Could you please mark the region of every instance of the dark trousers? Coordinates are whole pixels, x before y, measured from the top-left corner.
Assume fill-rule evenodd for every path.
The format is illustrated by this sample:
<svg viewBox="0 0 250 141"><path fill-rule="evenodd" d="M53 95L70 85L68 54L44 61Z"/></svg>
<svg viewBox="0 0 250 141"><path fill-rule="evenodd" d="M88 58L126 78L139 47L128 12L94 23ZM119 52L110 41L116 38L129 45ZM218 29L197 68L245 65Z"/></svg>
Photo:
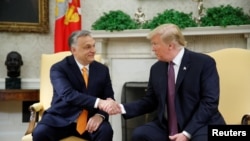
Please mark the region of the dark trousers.
<svg viewBox="0 0 250 141"><path fill-rule="evenodd" d="M73 123L68 126L62 127L54 127L44 124L38 123L35 129L32 134L33 138L33 141L59 141L59 140L73 135L81 138L86 139L90 141L112 141L113 135L113 130L109 122L105 121L103 121L98 130L92 133L84 132L81 136L76 130L76 123Z"/></svg>
<svg viewBox="0 0 250 141"><path fill-rule="evenodd" d="M150 122L146 124L138 127L134 129L132 136L132 141L169 141L168 134L168 133L167 129L161 128L157 122ZM190 141L207 141L207 134L203 134L205 135L201 135L192 137Z"/></svg>

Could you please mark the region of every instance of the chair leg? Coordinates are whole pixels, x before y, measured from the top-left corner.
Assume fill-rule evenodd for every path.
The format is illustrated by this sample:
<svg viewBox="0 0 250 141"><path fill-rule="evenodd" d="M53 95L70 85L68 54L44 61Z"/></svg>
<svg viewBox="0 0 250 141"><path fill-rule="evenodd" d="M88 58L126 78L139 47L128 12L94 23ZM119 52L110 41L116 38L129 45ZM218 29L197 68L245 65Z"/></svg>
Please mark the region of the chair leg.
<svg viewBox="0 0 250 141"><path fill-rule="evenodd" d="M241 122L242 125L249 125L250 118L250 114L246 114L244 115L243 116Z"/></svg>
<svg viewBox="0 0 250 141"><path fill-rule="evenodd" d="M30 113L30 119L29 123L28 128L25 133L25 135L27 135L33 132L34 128L35 128L37 116L37 112L35 110L32 106L29 107Z"/></svg>

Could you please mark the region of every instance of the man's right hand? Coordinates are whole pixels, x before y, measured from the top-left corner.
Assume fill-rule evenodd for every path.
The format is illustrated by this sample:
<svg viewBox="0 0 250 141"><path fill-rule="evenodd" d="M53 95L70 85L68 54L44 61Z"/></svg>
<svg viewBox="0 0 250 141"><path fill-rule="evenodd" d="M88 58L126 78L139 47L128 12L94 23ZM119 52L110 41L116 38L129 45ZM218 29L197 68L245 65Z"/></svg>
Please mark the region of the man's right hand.
<svg viewBox="0 0 250 141"><path fill-rule="evenodd" d="M105 100L100 99L99 104L98 102L98 107L99 109L104 111L108 113L109 115L113 115L121 113L121 109L119 103L118 103L111 98L108 98Z"/></svg>

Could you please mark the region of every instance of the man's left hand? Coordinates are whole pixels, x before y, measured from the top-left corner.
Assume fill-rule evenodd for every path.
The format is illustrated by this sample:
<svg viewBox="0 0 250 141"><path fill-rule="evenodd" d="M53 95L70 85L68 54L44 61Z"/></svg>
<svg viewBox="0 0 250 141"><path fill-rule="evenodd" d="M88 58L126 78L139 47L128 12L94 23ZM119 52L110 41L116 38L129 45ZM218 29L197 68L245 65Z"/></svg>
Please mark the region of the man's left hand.
<svg viewBox="0 0 250 141"><path fill-rule="evenodd" d="M104 120L103 117L99 116L101 115L96 114L95 115L91 117L88 121L86 129L89 133L92 133L98 129L100 125L103 121Z"/></svg>

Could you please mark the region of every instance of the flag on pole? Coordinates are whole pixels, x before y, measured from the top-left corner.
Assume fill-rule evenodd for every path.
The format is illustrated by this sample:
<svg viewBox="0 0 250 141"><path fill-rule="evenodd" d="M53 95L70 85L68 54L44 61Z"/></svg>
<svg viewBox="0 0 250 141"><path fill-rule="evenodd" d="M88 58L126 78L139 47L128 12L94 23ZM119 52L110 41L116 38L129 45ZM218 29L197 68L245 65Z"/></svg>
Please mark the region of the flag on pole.
<svg viewBox="0 0 250 141"><path fill-rule="evenodd" d="M81 12L80 5L80 0L56 0L56 4L55 13L56 17L55 26L54 45L54 51L55 53L63 51L68 51L69 49L68 42L68 38L73 31L80 30L81 28L81 17L80 10Z"/></svg>

